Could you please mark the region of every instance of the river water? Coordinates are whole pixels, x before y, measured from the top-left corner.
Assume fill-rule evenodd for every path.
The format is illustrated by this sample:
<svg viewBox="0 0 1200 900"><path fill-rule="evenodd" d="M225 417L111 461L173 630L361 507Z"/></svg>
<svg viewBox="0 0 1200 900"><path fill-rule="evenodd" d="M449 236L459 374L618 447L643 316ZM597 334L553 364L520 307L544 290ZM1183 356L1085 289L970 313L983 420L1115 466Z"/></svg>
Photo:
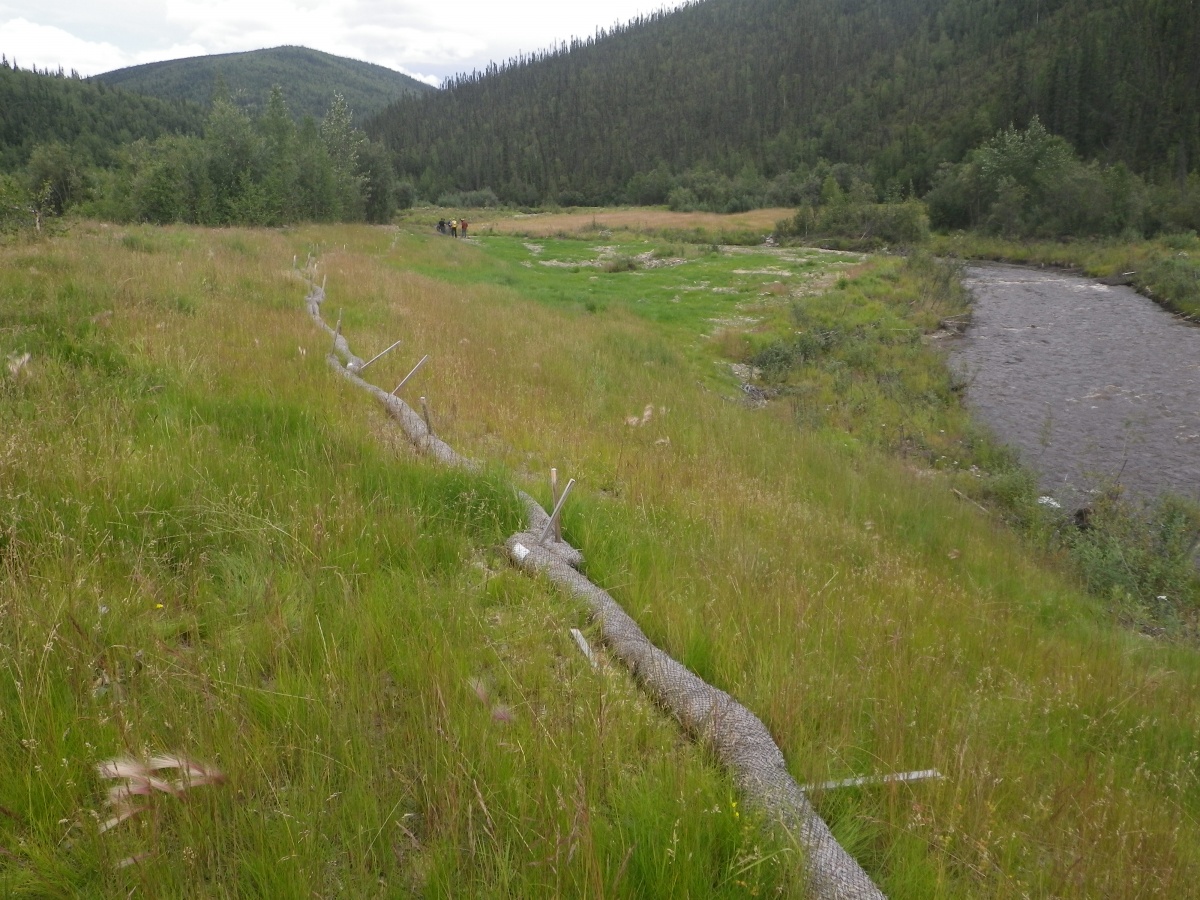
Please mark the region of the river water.
<svg viewBox="0 0 1200 900"><path fill-rule="evenodd" d="M1023 462L1039 473L1041 488L1068 509L1087 505L1088 491L1105 479L1119 479L1130 495L1146 498L1168 491L1200 499L1200 328L1180 321L1130 288L1106 285L1053 271L984 264L969 266L963 279L975 298L971 326L952 348L952 365L968 379L967 400L976 415L1002 440L1018 449Z"/></svg>

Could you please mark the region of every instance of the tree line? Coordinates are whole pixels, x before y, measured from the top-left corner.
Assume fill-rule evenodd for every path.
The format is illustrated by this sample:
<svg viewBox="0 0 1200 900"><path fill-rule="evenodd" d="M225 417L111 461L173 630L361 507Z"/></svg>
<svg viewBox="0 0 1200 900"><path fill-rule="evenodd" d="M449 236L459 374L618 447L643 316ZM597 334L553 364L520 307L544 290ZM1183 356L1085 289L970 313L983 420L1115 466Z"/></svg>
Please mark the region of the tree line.
<svg viewBox="0 0 1200 900"><path fill-rule="evenodd" d="M436 95L402 98L366 125L393 153L400 177L412 180L419 195L432 200L449 192L491 190L504 202L576 205L621 202L687 202L713 192L712 208L790 199L788 183L804 180L823 160L862 167L879 197L923 195L933 186L943 163L959 164L969 151L1009 126L1024 127L1036 117L1084 158L1125 167L1150 180L1184 182L1200 161L1200 24L1193 0L787 0L709 0L639 18L607 31L454 78Z"/></svg>
<svg viewBox="0 0 1200 900"><path fill-rule="evenodd" d="M1148 182L1120 162L1109 165L1083 161L1065 138L1050 133L1036 116L1026 129L1006 128L971 152L960 164L943 166L925 199L933 225L942 229L974 229L1003 236L1021 238L1050 238L1062 236L1135 236L1200 229L1200 173L1158 183Z"/></svg>
<svg viewBox="0 0 1200 900"><path fill-rule="evenodd" d="M103 174L92 209L104 217L127 221L182 222L210 225L279 225L303 221L389 221L396 207L396 188L391 163L384 149L353 126L351 109L339 94L320 123L308 115L297 126L278 87L273 88L263 113L255 119L225 96L215 100L201 136L167 136L154 141L137 141L124 151L119 167Z"/></svg>
<svg viewBox="0 0 1200 900"><path fill-rule="evenodd" d="M225 94L217 97L196 133L185 130L137 139L111 150L112 162L108 167L93 166L70 145L58 140L36 145L22 170L0 177L0 227L40 226L45 218L73 208L104 219L167 224L177 222L211 225L280 225L303 221L354 221L387 222L405 196L397 186L388 152L353 125L351 108L339 94L321 122L308 115L297 125L278 86L273 89L261 115L252 116Z"/></svg>
<svg viewBox="0 0 1200 900"><path fill-rule="evenodd" d="M930 226L943 231L968 230L1015 239L1116 236L1124 239L1200 230L1200 174L1190 174L1182 181L1149 182L1120 162L1107 165L1082 159L1065 138L1050 133L1036 115L1026 128L1007 127L971 150L959 164L943 163L922 203L893 196L880 201L865 168L841 164L818 166L809 182L808 190L795 215L777 226L778 235L850 248L920 244Z"/></svg>
<svg viewBox="0 0 1200 900"><path fill-rule="evenodd" d="M26 165L38 146L58 143L66 147L80 166L112 166L119 148L137 139L153 140L164 134L199 134L204 121L205 108L193 103L166 101L118 90L82 79L75 73L25 71L16 68L16 61L0 58L0 173L15 171Z"/></svg>
<svg viewBox="0 0 1200 900"><path fill-rule="evenodd" d="M158 101L58 73L30 73L0 59L0 215L27 221L72 208L123 221L274 225L305 220L383 220L415 198L455 205L598 205L621 202L729 212L764 206L796 207L795 234L850 233L885 243L923 232L923 199L934 227L982 229L1011 235L1132 234L1200 227L1200 18L1187 0L703 0L451 79L440 92L400 100L357 131L347 103L339 99L320 121L310 115L297 122L277 88L257 107L221 88L210 107Z"/></svg>

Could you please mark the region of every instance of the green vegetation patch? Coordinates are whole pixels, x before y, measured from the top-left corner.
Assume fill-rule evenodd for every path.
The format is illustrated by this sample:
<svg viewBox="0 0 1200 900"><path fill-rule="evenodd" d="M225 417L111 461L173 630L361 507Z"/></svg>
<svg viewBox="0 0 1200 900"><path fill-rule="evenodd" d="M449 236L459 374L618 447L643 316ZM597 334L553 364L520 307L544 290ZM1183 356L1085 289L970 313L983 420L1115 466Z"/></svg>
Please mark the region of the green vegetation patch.
<svg viewBox="0 0 1200 900"><path fill-rule="evenodd" d="M0 530L0 736L15 749L0 769L2 893L203 896L235 883L265 895L437 894L751 896L799 894L797 851L742 806L727 778L613 665L575 602L509 568L500 545L522 522L513 481L548 501L547 469L578 479L563 530L587 554L586 574L616 597L656 643L761 716L800 783L938 768L943 779L811 791L815 806L890 897L1133 896L1184 893L1200 871L1200 791L1194 756L1200 664L1153 602L1180 569L1162 566L1153 581L1119 580L1186 543L1191 513L1165 505L1145 533L1102 523L1074 532L1038 505L1027 474L971 428L936 346L964 310L955 270L927 257L894 258L603 239L481 238L478 243L360 228L148 232L167 249L149 254L102 228L2 250L0 353L28 360L0 371L0 499L12 513ZM306 318L291 258L319 254L329 299L359 353L405 342L367 374L390 388L424 352L432 357L414 389L429 398L439 435L489 466L479 473L446 472L415 455L370 400L327 369L328 338ZM117 826L98 762L182 753L224 781L154 794ZM1097 561L1092 596L1055 535L1086 537ZM600 245L619 257L684 261L602 271ZM58 334L121 363L111 369L63 348ZM593 670L566 630L579 626L601 661ZM592 313L579 295L590 284L606 290Z"/></svg>
<svg viewBox="0 0 1200 900"><path fill-rule="evenodd" d="M925 462L935 464L960 440L968 424L957 395L961 386L926 339L948 323L968 314L967 295L958 281L958 271L919 254L906 259L876 263L870 271L855 279L839 278L828 291L792 302L785 337L773 335L751 341L745 360L775 395L788 400L799 427L813 428L828 427L859 436L871 444L922 456Z"/></svg>
<svg viewBox="0 0 1200 900"><path fill-rule="evenodd" d="M591 669L566 631L569 623L588 628L581 609L507 567L499 547L524 521L507 473L446 472L374 438L371 404L329 372L316 348L327 346L303 313L301 282L279 275L292 250L275 234L246 232L234 248L224 233L192 232L196 245L168 255L93 234L39 248L56 280L34 289L26 262L0 268L0 352L31 354L20 368L0 370L0 499L8 512L0 532L0 738L13 749L0 764L0 892L7 896L207 896L233 886L262 896L491 895L750 896L796 890L797 856L739 810L727 781L613 666ZM96 766L114 758L136 766L164 753L188 758L213 782L163 790L113 797ZM150 294L205 278L223 299L185 312L152 302ZM93 307L112 305L110 325L89 322ZM97 300L114 274L131 286Z"/></svg>
<svg viewBox="0 0 1200 900"><path fill-rule="evenodd" d="M446 282L471 285L494 284L510 288L516 296L537 300L563 310L592 313L618 308L665 327L675 336L711 335L723 322L746 316L749 309L783 303L791 292L811 290L810 282L830 268L844 267L859 257L828 254L812 249L729 248L711 244L691 244L647 238L632 239L628 233L615 232L580 238L522 238L491 235L475 239L473 244L418 236L398 264Z"/></svg>

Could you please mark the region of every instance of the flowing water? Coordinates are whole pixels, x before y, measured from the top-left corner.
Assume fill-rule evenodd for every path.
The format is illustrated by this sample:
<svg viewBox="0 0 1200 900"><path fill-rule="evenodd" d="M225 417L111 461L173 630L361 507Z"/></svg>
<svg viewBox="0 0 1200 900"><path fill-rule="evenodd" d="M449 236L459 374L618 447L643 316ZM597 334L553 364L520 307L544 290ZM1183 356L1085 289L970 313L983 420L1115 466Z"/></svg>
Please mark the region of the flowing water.
<svg viewBox="0 0 1200 900"><path fill-rule="evenodd" d="M952 365L968 379L967 402L1000 439L1019 449L1023 462L1038 472L1042 489L1069 509L1087 504L1088 492L1105 480L1118 479L1130 495L1148 498L1167 491L1200 499L1200 328L1180 321L1128 287L1110 286L1058 272L1009 266L973 265L966 270L965 283L975 297L972 325L952 349Z"/></svg>

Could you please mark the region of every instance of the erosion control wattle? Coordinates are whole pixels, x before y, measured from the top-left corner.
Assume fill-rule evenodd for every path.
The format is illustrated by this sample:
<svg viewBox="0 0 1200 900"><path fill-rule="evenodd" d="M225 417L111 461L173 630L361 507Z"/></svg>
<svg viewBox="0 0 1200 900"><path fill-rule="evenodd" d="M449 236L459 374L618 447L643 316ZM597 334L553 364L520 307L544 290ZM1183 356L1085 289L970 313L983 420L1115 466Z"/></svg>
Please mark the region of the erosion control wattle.
<svg viewBox="0 0 1200 900"><path fill-rule="evenodd" d="M810 896L824 900L876 900L885 897L857 862L839 844L788 770L782 753L759 718L724 691L710 685L651 643L637 624L611 596L578 571L583 561L582 553L557 537L552 518L533 497L522 491L518 493L526 508L528 528L510 538L506 545L510 561L522 571L546 577L586 604L610 652L628 668L652 699L669 710L691 736L709 749L725 766L748 802L758 806L790 833L805 855ZM318 285L310 268L306 306L314 321L333 338L333 349L328 358L329 365L350 382L375 395L413 444L421 451L450 466L479 471L479 464L462 456L433 433L427 417L413 410L394 394L363 381L358 375L366 364L352 352L340 328L329 328L319 312L325 297L325 283Z"/></svg>

